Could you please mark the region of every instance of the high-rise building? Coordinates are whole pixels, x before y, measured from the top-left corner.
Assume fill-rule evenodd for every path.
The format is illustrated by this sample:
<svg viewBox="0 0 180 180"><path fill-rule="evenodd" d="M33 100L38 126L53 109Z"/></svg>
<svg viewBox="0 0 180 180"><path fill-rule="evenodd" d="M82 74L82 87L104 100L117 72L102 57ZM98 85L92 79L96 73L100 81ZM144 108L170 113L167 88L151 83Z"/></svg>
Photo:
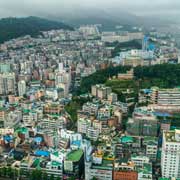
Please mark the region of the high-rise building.
<svg viewBox="0 0 180 180"><path fill-rule="evenodd" d="M0 74L0 94L2 95L15 94L16 91L15 84L16 86L15 75L14 73L2 73L4 74Z"/></svg>
<svg viewBox="0 0 180 180"><path fill-rule="evenodd" d="M180 54L178 54L178 65L180 62Z"/></svg>
<svg viewBox="0 0 180 180"><path fill-rule="evenodd" d="M176 130L178 129L170 131L164 131L163 134L163 136L162 151L161 158L162 176L168 178L180 178L180 130Z"/></svg>
<svg viewBox="0 0 180 180"><path fill-rule="evenodd" d="M58 88L63 88L64 90L64 96L67 96L68 95L71 83L71 70L68 68L65 69L62 63L60 63L59 66L58 70L55 74L55 86Z"/></svg>
<svg viewBox="0 0 180 180"><path fill-rule="evenodd" d="M91 125L91 120L89 119L79 118L77 123L78 125L78 132L86 134L88 127L92 126Z"/></svg>
<svg viewBox="0 0 180 180"><path fill-rule="evenodd" d="M144 111L140 108L136 108L133 114L133 117L128 119L127 126L127 132L132 135L149 136L157 136L158 128L158 121L156 117L152 112Z"/></svg>
<svg viewBox="0 0 180 180"><path fill-rule="evenodd" d="M69 179L69 177L73 177L72 176L76 178L76 179L80 179L84 172L84 154L82 150L80 149L76 149L78 150L74 150L68 153L64 161L64 179Z"/></svg>
<svg viewBox="0 0 180 180"><path fill-rule="evenodd" d="M22 80L23 81L19 81L18 84L18 92L19 96L23 96L26 92L26 82Z"/></svg>
<svg viewBox="0 0 180 180"><path fill-rule="evenodd" d="M109 87L104 86L106 85L100 84L96 84L98 85L93 85L91 88L91 94L96 97L100 99L107 99L108 97L108 95L110 95L112 91L113 90Z"/></svg>
<svg viewBox="0 0 180 180"><path fill-rule="evenodd" d="M59 63L58 66L59 72L61 73L65 72L64 68L64 64L63 63Z"/></svg>

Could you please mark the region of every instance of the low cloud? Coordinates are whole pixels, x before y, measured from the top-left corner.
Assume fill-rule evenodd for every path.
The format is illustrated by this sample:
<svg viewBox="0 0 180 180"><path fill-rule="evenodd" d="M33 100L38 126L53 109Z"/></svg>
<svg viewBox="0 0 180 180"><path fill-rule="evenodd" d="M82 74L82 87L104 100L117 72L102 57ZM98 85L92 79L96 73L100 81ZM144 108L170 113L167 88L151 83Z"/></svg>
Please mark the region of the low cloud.
<svg viewBox="0 0 180 180"><path fill-rule="evenodd" d="M131 13L140 14L146 14L161 12L163 13L168 12L175 12L179 10L180 8L180 0L0 0L0 17L17 16L25 16L34 15L38 16L38 15L42 16L48 14L61 14L64 12L68 13L69 12L75 8L80 8L78 9L90 7L91 8L97 8L97 7L104 10L111 8L111 9L115 8L119 8L119 10L127 11Z"/></svg>

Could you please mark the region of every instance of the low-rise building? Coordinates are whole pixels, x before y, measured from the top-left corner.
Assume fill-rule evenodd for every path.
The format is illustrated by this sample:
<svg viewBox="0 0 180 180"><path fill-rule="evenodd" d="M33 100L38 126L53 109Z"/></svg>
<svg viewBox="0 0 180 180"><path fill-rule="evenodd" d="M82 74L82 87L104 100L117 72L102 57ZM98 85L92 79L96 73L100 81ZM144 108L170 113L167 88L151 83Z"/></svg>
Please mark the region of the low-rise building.
<svg viewBox="0 0 180 180"><path fill-rule="evenodd" d="M138 180L153 180L152 171L152 164L150 163L144 163L143 167L142 168L138 168Z"/></svg>
<svg viewBox="0 0 180 180"><path fill-rule="evenodd" d="M113 180L121 180L119 179L128 180L138 180L138 174L135 170L135 164L132 162L122 162L120 163L115 163L114 166L113 176Z"/></svg>
<svg viewBox="0 0 180 180"><path fill-rule="evenodd" d="M121 80L132 80L134 77L134 72L132 68L131 70L130 70L125 73L119 73L118 75L118 79Z"/></svg>

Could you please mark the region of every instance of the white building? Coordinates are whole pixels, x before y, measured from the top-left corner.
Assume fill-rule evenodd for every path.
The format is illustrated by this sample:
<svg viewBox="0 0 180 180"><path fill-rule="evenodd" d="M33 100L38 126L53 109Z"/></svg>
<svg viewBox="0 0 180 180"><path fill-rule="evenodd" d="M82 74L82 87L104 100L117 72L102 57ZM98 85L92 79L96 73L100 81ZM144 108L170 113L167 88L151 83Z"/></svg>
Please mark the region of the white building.
<svg viewBox="0 0 180 180"><path fill-rule="evenodd" d="M178 54L178 65L180 62L180 54Z"/></svg>
<svg viewBox="0 0 180 180"><path fill-rule="evenodd" d="M28 110L24 110L23 115L23 121L24 125L28 127L29 126L34 126L35 122L37 122L38 118L38 113L36 111Z"/></svg>
<svg viewBox="0 0 180 180"><path fill-rule="evenodd" d="M71 75L68 71L67 73L56 73L55 76L55 82L56 88L62 88L64 91L64 96L67 96L69 92L69 90L71 83Z"/></svg>
<svg viewBox="0 0 180 180"><path fill-rule="evenodd" d="M162 176L168 178L180 178L180 130L174 130L172 131L167 131L163 132L163 142L162 147L161 162L162 172Z"/></svg>
<svg viewBox="0 0 180 180"><path fill-rule="evenodd" d="M91 126L91 120L90 119L80 118L79 118L77 122L78 130L78 132L86 134L87 133L87 129Z"/></svg>
<svg viewBox="0 0 180 180"><path fill-rule="evenodd" d="M93 165L92 162L85 162L85 180L90 180L94 177L95 177L99 180L112 180L112 175L113 175L112 171L112 167L110 165L109 167L106 165L101 165L103 164L99 165L100 164L96 165Z"/></svg>
<svg viewBox="0 0 180 180"><path fill-rule="evenodd" d="M108 101L110 101L112 103L117 102L118 98L118 97L116 93L112 93L108 95Z"/></svg>
<svg viewBox="0 0 180 180"><path fill-rule="evenodd" d="M178 88L170 89L166 89L152 88L152 90L151 99L152 103L160 105L167 105L180 106L180 89Z"/></svg>
<svg viewBox="0 0 180 180"><path fill-rule="evenodd" d="M97 121L94 123L92 123L90 119L83 118L79 118L77 123L78 125L78 132L85 134L92 140L96 141L98 139L99 135L99 134L101 131L100 123L97 122Z"/></svg>
<svg viewBox="0 0 180 180"><path fill-rule="evenodd" d="M140 65L150 65L150 62L155 58L154 53L153 51L147 51L135 49L132 49L132 50L124 52L121 52L120 55L115 58L114 59L113 61L119 64L126 65L130 65L134 67Z"/></svg>
<svg viewBox="0 0 180 180"><path fill-rule="evenodd" d="M65 98L69 93L69 89L71 84L71 72L70 68L65 68L62 62L61 64L60 62L59 67L55 74L55 84L56 88L61 88L64 90L64 94Z"/></svg>
<svg viewBox="0 0 180 180"><path fill-rule="evenodd" d="M105 85L101 84L96 84L98 85L93 85L91 88L91 94L96 97L100 99L107 99L109 94L111 94L112 90L110 87L106 87Z"/></svg>
<svg viewBox="0 0 180 180"><path fill-rule="evenodd" d="M105 42L116 42L114 41L122 42L126 42L134 40L139 40L143 39L143 33L141 32L135 32L131 33L127 32L127 33L121 35L114 33L108 33L110 32L106 33L107 32L103 33L102 37L102 41Z"/></svg>
<svg viewBox="0 0 180 180"><path fill-rule="evenodd" d="M23 79L22 81L19 81L18 84L18 92L19 96L23 96L26 92L26 83Z"/></svg>
<svg viewBox="0 0 180 180"><path fill-rule="evenodd" d="M101 107L98 111L98 115L97 118L98 120L103 119L109 119L111 116L111 112L109 108L103 107L102 109Z"/></svg>
<svg viewBox="0 0 180 180"><path fill-rule="evenodd" d="M152 163L144 163L143 167L142 168L138 168L138 180L153 180L152 169Z"/></svg>
<svg viewBox="0 0 180 180"><path fill-rule="evenodd" d="M48 99L57 100L59 98L63 98L64 96L64 89L62 88L47 88L45 92L46 98Z"/></svg>
<svg viewBox="0 0 180 180"><path fill-rule="evenodd" d="M85 38L86 37L91 36L95 36L99 35L99 31L97 26L95 25L84 25L79 28L79 32L83 34Z"/></svg>
<svg viewBox="0 0 180 180"><path fill-rule="evenodd" d="M96 115L98 111L99 105L94 103L88 102L84 104L82 108L83 112L87 112L87 113Z"/></svg>
<svg viewBox="0 0 180 180"><path fill-rule="evenodd" d="M61 138L65 138L70 140L70 144L71 143L74 141L78 141L82 142L82 135L79 133L73 132L75 131L70 131L65 129L61 129L60 132L60 136Z"/></svg>
<svg viewBox="0 0 180 180"><path fill-rule="evenodd" d="M152 143L148 143L146 146L146 153L147 157L149 157L152 161L156 161L157 154L158 148L158 144L156 143L150 142Z"/></svg>
<svg viewBox="0 0 180 180"><path fill-rule="evenodd" d="M67 120L66 118L62 116L58 116L54 117L53 116L49 116L46 118L42 118L39 124L42 129L45 129L48 134L51 132L52 132L59 129L66 128Z"/></svg>
<svg viewBox="0 0 180 180"><path fill-rule="evenodd" d="M7 127L12 128L17 127L22 119L22 112L19 110L14 110L16 111L12 111L8 112L7 117L7 118L4 122L4 126Z"/></svg>
<svg viewBox="0 0 180 180"><path fill-rule="evenodd" d="M99 129L97 129L93 127L89 127L87 130L87 138L88 136L91 140L96 141L98 139L99 135Z"/></svg>
<svg viewBox="0 0 180 180"><path fill-rule="evenodd" d="M137 167L143 167L144 163L149 163L149 158L145 156L132 156L131 159L135 164Z"/></svg>
<svg viewBox="0 0 180 180"><path fill-rule="evenodd" d="M0 94L2 95L15 94L16 89L15 87L16 83L15 78L15 74L13 73L6 73L4 74L0 74Z"/></svg>

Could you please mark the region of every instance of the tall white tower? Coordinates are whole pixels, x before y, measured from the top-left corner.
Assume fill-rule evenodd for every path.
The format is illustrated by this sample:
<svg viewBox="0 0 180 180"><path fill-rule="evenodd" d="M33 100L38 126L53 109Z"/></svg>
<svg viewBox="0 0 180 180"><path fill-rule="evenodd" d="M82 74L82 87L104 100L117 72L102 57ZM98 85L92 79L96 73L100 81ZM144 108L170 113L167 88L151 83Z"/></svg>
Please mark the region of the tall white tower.
<svg viewBox="0 0 180 180"><path fill-rule="evenodd" d="M63 62L59 63L58 67L59 65L58 69L60 73L63 73L64 71L64 64L62 63Z"/></svg>
<svg viewBox="0 0 180 180"><path fill-rule="evenodd" d="M180 64L180 52L178 55L178 64Z"/></svg>
<svg viewBox="0 0 180 180"><path fill-rule="evenodd" d="M18 84L18 92L19 96L23 96L26 92L26 83L23 79L22 81L19 81Z"/></svg>
<svg viewBox="0 0 180 180"><path fill-rule="evenodd" d="M169 131L163 132L163 142L162 147L161 162L162 172L162 176L168 178L180 178L180 130L172 130L174 131Z"/></svg>

